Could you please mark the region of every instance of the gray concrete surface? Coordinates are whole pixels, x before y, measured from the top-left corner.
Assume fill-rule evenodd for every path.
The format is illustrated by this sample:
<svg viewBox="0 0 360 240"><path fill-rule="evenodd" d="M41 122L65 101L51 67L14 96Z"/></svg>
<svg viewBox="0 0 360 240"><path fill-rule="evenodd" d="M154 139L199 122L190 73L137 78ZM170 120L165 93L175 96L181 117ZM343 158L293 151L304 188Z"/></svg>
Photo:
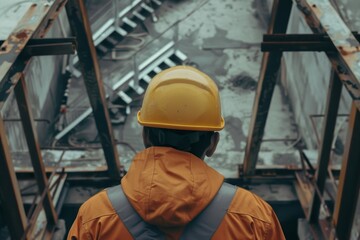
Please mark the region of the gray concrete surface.
<svg viewBox="0 0 360 240"><path fill-rule="evenodd" d="M259 47L269 14L265 9L271 9L266 5L272 1L224 0L198 0L168 0L156 11L160 21L153 23L150 19L146 21L139 31L150 33L144 37L144 44L150 43L162 34L168 40L174 39L175 28L179 28L177 47L189 57L187 64L194 65L214 78L219 86L226 126L221 133L221 141L213 158L207 158L206 162L228 177L237 177L237 167L243 162L245 144L248 132L256 86L259 75L262 54ZM299 165L299 158L295 148L296 144L306 143L308 157L316 164L317 141L315 132L321 133L322 119L316 119L315 130L311 123L309 116L313 114L322 114L324 110L327 86L330 74L330 66L322 53L285 53L281 80L276 87L272 102L264 139L259 156L259 166ZM57 86L54 81L61 68L62 63L55 57L40 57L33 59L26 76L28 80L34 114L35 118L48 118L52 121L54 117ZM92 117L81 123L63 144L84 145L89 146L83 151L67 151L61 165L78 167L84 170L104 166L103 152L98 149L97 134ZM141 138L141 129L136 120L136 113L139 107L140 100L133 107L124 125L113 125L116 140L130 144L132 148L123 144L118 145L121 163L128 169L135 151L143 149ZM5 40L31 2L39 1L2 0L0 4L0 38ZM31 167L20 123L6 124L9 140L16 168L31 169ZM131 59L113 62L100 61L104 81L107 86L113 84L113 80L125 74L132 66ZM360 16L358 12L360 5L359 0L342 0L339 4L340 9L351 30L357 31L360 26ZM69 107L80 111L89 105L85 92L82 79L74 79L70 90ZM294 7L288 30L289 33L310 33L309 29ZM347 129L346 117L339 118L336 133L339 137L340 151L345 139ZM62 152L44 150L43 155L46 165L53 166L60 158ZM12 109L15 103L11 98L7 107L4 111L4 117L18 117L17 112ZM360 215L358 207L352 235L354 240L359 236ZM100 1L86 1L93 22L95 14ZM340 113L348 113L350 100L344 92ZM56 22L49 36L62 37L61 30ZM339 154L333 154L333 164L340 165L341 159L341 150ZM38 124L40 138L46 139L48 133L44 133L42 126ZM162 44L148 45L154 50Z"/></svg>
<svg viewBox="0 0 360 240"><path fill-rule="evenodd" d="M165 42L175 39L175 32L178 28L178 36L177 47L188 56L188 63L197 67L211 76L218 84L222 101L223 114L226 121L226 127L221 133L221 140L217 151L213 157L206 160L208 164L214 167L227 177L237 177L238 165L242 163L253 103L262 55L259 49L262 35L266 30L263 23L264 16L255 7L254 2L243 0L232 0L218 1L214 0L196 1L170 1L165 1L157 11L158 21L154 24L149 17L139 31L150 33L144 38L147 50L142 52L153 52ZM298 165L298 155L292 146L300 140L288 100L278 85L274 95L264 138L270 140L274 139L277 141L265 141L262 146L259 161L259 165ZM141 127L137 124L136 115L139 104L133 107L124 125L114 126L115 139L128 143L137 151L143 149L141 141ZM124 75L132 66L132 59L120 61L100 61L105 86L111 86L113 79ZM96 141L97 134L91 117L78 126L74 134L69 138L72 143L79 144L92 142ZM69 109L74 108L80 111L89 105L81 79L74 79L71 84L69 100ZM134 153L126 146L121 146L125 151L120 151L120 160L127 169ZM37 76L51 74L42 62L36 69L41 72ZM88 0L89 15L96 13L96 8ZM158 45L153 44L160 35L161 40ZM85 156L92 155L94 151L89 150ZM14 9L17 5L13 4L10 9ZM18 132L9 135L19 136ZM84 164L91 166L93 161ZM35 111L42 109L41 104ZM17 153L17 157L25 153ZM4 6L4 11L10 7ZM44 102L39 95L40 102ZM144 57L139 53L139 58ZM49 157L49 153L47 153L45 157ZM47 87L43 84L39 86Z"/></svg>
<svg viewBox="0 0 360 240"><path fill-rule="evenodd" d="M259 75L262 55L259 49L268 16L269 1L226 0L222 1L210 0L194 1L186 0L180 1L166 0L156 13L160 20L155 23L148 19L136 32L141 33L146 51L142 50L137 54L139 59L157 50L165 41L175 40L175 33L178 28L177 47L188 56L188 64L194 65L214 78L219 86L226 126L221 133L221 141L217 151L213 157L205 160L211 165L228 177L236 177L238 164L242 164L255 93L256 86ZM299 158L294 146L303 142L309 150L310 159L316 164L316 140L314 132L321 132L321 119L316 119L316 130L311 126L309 115L322 113L324 108L325 92L329 74L329 66L320 54L304 53L284 54L286 63L281 80L276 87L272 102L264 138L259 157L259 166L268 166L285 165L290 166L299 165ZM55 87L47 78L57 70L47 64L54 64L50 57L34 58L34 68L29 73L29 78L34 79L30 87L35 116L40 116L46 109L51 108ZM143 148L141 141L141 129L136 120L136 113L141 101L134 104L124 125L114 125L115 138L119 141L128 142L137 152ZM0 6L2 25L0 36L6 38L29 2L3 1ZM106 89L133 67L131 58L119 61L100 61L101 68ZM69 95L69 108L80 113L89 105L82 79L73 79ZM79 125L69 138L71 142L77 144L96 142L97 134L93 124L93 119L90 118ZM8 134L14 149L26 151L26 147L20 132L19 124L9 127ZM308 32L298 14L293 12L288 32ZM128 168L134 152L124 145L120 151L121 161ZM95 1L86 1L90 18L94 21L99 4ZM358 16L350 10L345 10L349 19L354 19L351 26L358 27ZM338 135L346 135L346 120L339 122ZM345 1L342 6L358 6L352 1ZM347 110L348 101L345 96L342 109ZM51 36L62 36L57 29ZM44 94L51 85L54 90ZM155 44L160 35L162 40ZM124 42L125 45L132 42Z"/></svg>
<svg viewBox="0 0 360 240"><path fill-rule="evenodd" d="M179 35L178 48L187 55L191 63L211 76L218 84L222 101L222 108L226 123L226 127L221 133L221 139L217 150L214 156L206 160L208 164L214 167L228 177L237 177L237 165L242 163L257 81L259 73L262 55L259 49L262 35L266 31L262 26L251 1L209 1L166 1L158 11L159 21L154 24L149 22L145 24L149 32L156 35L178 23ZM288 100L283 96L279 87L277 87L274 96L264 139L286 139L281 141L263 143L259 164L296 164L297 157L291 145L298 137L297 130L288 104ZM129 120L126 124L130 127L130 132L141 134L134 115L129 116ZM290 155L289 161L277 162L283 154ZM124 134L125 138L130 135Z"/></svg>
<svg viewBox="0 0 360 240"><path fill-rule="evenodd" d="M47 144L54 130L53 128L56 116L59 110L58 106L60 102L62 93L58 91L62 83L58 80L62 70L62 56L43 56L41 57L33 57L24 71L33 115L35 122L35 126L38 130L38 136L39 142L43 145ZM8 35L16 28L18 22L33 3L44 4L48 4L48 1L40 0L27 1L13 0L2 0L0 3L0 39L7 39ZM13 152L18 152L27 151L27 146L23 132L22 126L19 120L19 116L15 99L12 93L9 97L7 102L1 110L5 123L7 135L10 143L10 147ZM46 36L50 38L55 37L59 38L64 37L64 33L60 27L66 16L63 11L58 18L63 21L56 20Z"/></svg>

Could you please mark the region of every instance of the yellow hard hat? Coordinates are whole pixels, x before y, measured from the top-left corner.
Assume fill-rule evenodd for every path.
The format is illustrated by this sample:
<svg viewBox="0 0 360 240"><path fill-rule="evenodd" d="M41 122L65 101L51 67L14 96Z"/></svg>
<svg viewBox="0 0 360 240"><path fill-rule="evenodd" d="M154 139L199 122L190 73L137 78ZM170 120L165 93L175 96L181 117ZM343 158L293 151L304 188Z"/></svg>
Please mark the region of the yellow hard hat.
<svg viewBox="0 0 360 240"><path fill-rule="evenodd" d="M142 125L150 127L182 130L205 131L217 131L223 129L225 123L221 113L221 107L218 89L214 81L209 76L193 67L187 66L176 66L165 70L156 75L151 81L146 91L143 102L142 107L137 115L138 122Z"/></svg>

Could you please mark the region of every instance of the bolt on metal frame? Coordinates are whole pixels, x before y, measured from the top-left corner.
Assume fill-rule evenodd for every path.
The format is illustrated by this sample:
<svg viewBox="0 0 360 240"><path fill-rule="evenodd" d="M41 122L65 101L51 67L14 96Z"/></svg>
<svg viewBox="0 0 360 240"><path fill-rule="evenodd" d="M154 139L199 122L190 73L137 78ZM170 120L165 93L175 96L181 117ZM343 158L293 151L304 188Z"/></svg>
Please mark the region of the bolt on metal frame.
<svg viewBox="0 0 360 240"><path fill-rule="evenodd" d="M51 236L58 219L50 192L48 180L38 141L27 90L24 78L23 71L32 56L49 55L48 50L52 50L51 54L73 54L75 50L75 43L72 38L60 39L38 39L44 37L65 5L71 27L76 36L78 54L83 66L83 74L85 83L90 100L104 153L107 164L107 173L110 179L118 181L120 177L120 163L113 135L104 92L103 85L92 39L90 27L83 2L79 0L53 0L34 3L25 14L7 40L1 42L0 55L0 109L2 109L10 93L14 89L24 131L39 192L42 197L39 205L42 205L45 211L47 221L46 232L47 237ZM12 239L25 239L30 236L33 222L26 219L25 213L16 175L12 161L2 116L0 114L0 178L1 182L0 189L0 199L5 215L8 220L8 228Z"/></svg>
<svg viewBox="0 0 360 240"><path fill-rule="evenodd" d="M279 9L284 8L288 11L292 0L274 1L272 17L268 32L264 37L262 48L271 53L264 53L260 77L256 94L253 112L245 154L243 171L246 176L252 175L255 171L258 154L263 136L267 116L278 70L280 66L281 51L325 51L332 65L333 71L328 90L324 123L324 129L322 133L320 146L312 200L307 215L308 222L322 230L322 234L327 238L333 239L337 238L346 240L350 239L360 186L360 177L359 173L360 167L360 47L358 34L354 34L350 31L328 0L294 0L315 35L280 35L272 34L277 32L273 30L277 23L274 16L278 16ZM325 189L325 183L328 173L328 168L332 142L341 93L342 86L344 86L352 99L352 105L349 120L349 126L337 192L337 197L332 218L332 231L325 230L324 220L319 220L319 212ZM288 18L283 18L279 27L285 28ZM294 41L298 44L305 44L295 46ZM312 45L315 41L316 46Z"/></svg>

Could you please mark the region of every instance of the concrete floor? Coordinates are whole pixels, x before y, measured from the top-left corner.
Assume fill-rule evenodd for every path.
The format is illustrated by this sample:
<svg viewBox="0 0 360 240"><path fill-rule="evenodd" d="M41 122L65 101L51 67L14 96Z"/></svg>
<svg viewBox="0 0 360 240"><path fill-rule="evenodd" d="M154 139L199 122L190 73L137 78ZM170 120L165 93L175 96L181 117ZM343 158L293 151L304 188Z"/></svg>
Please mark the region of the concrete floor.
<svg viewBox="0 0 360 240"><path fill-rule="evenodd" d="M164 1L162 6L156 12L159 19L155 24L149 17L139 32L146 31L151 35L145 38L149 46L161 34L170 40L174 38L176 29L178 29L178 38L177 47L189 57L187 63L197 67L211 76L217 83L220 90L223 114L226 122L225 128L221 133L221 140L215 155L211 158L206 159L206 162L228 177L237 177L238 164L243 162L244 153L257 82L260 70L262 54L259 49L262 36L266 31L261 20L267 16L260 16L253 2L245 0L232 0L218 1L214 0L196 1L170 1ZM299 163L298 156L293 146L300 141L287 98L282 93L280 86L277 86L273 98L268 121L265 132L265 141L262 146L259 158L259 165L295 165ZM144 148L141 142L141 129L136 120L138 105L133 107L124 125L114 126L115 138L130 144L138 151ZM104 81L110 85L113 78L124 75L131 65L131 59L117 62L100 61L102 69ZM121 146L120 153L121 162L128 169L133 154L129 148Z"/></svg>
<svg viewBox="0 0 360 240"><path fill-rule="evenodd" d="M208 1L166 1L164 5L159 11L161 21L153 26L154 31L159 32L175 22L179 21L179 47L197 67L210 75L218 84L222 101L223 114L226 122L225 128L221 133L221 140L214 156L206 160L209 164L228 177L237 176L237 164L242 164L255 93L257 80L259 75L262 55L259 49L262 36L266 31L258 17L258 13L254 6L254 2L242 0L234 1L222 1L210 0ZM278 161L284 153L288 157L288 151L292 154L291 139L297 139L297 133L287 101L282 95L279 87L277 86L273 99L264 139L288 139L290 140L263 143L258 164L294 164L295 157L290 157L283 162Z"/></svg>
<svg viewBox="0 0 360 240"><path fill-rule="evenodd" d="M268 8L264 2L261 9L257 1L239 0L206 0L198 1L184 0L180 1L172 0L166 0L156 12L158 19L155 23L149 18L134 32L141 33L142 43L145 48L137 53L138 62L157 51L164 43L175 39L177 48L187 55L188 59L186 63L197 67L208 74L217 82L220 92L222 103L222 109L226 124L225 129L221 133L221 139L217 150L213 157L204 160L209 164L227 177L238 177L238 165L243 162L245 148L257 82L260 70L262 55L260 48L262 37L266 30L264 21L269 17ZM299 164L299 157L293 146L301 142L288 100L282 92L281 86L277 85L272 101L264 139L259 156L258 165L272 166L281 165L293 166ZM116 140L130 144L137 151L143 150L141 139L141 127L137 124L136 115L142 100L134 103L124 125L113 125ZM101 150L91 148L100 144L87 144L88 150L82 151L67 151L61 164L68 166L96 167L105 164ZM125 75L133 66L133 58L127 60L115 61L100 60L100 64L106 91L113 84L115 80ZM75 128L71 135L61 143L76 145L97 141L97 134L93 118L89 117ZM74 115L81 114L89 105L82 79L74 78L71 83L68 102L69 110ZM8 2L0 9L10 17L14 18L27 9L26 4L17 4ZM120 162L128 169L134 154L133 150L127 146L119 144ZM90 18L94 26L92 31L96 31L96 26L102 26L96 21L99 2L93 0L86 2ZM54 151L43 151L44 160L47 165L52 165L57 162L61 154ZM20 152L15 154L14 160L17 167L30 167L30 161L23 161L27 153ZM9 29L5 28L0 32L4 39L14 26L14 21L8 23ZM124 44L135 44L127 39ZM68 121L75 117L68 115Z"/></svg>
<svg viewBox="0 0 360 240"><path fill-rule="evenodd" d="M208 74L217 82L221 94L223 114L226 122L225 128L221 133L221 140L214 156L205 160L208 164L216 169L226 177L238 177L238 165L243 162L244 152L261 63L262 54L260 50L261 35L266 32L265 23L269 15L265 1L231 0L201 0L197 1L187 0L166 0L156 12L159 20L155 23L148 19L136 32L149 34L143 35L144 44L156 51L160 44L155 44L156 38L160 35L169 41L175 39L175 32L178 28L177 47L189 57L187 63L197 67ZM292 166L301 164L295 146L302 143L288 99L281 86L277 85L275 89L265 133L264 139L259 156L258 166L268 166L275 167L281 165ZM78 167L84 170L104 166L103 154L98 144L87 144L88 149L83 151L67 151L62 160L62 166L68 166ZM116 140L127 143L136 151L143 150L141 139L141 127L137 124L136 115L140 105L140 101L134 104L123 125L113 125ZM18 1L3 1L0 5L0 38L5 39L15 26L20 17L26 10L31 2ZM70 143L74 145L97 141L97 134L93 118L90 117L76 127L75 131L61 144ZM100 63L104 81L107 86L111 85L115 79L125 75L132 66L132 59L113 62L101 60ZM69 99L69 108L80 113L90 105L86 96L82 79L73 79ZM119 144L118 148L121 162L127 170L134 155L133 150L125 144ZM26 152L13 153L14 165L18 168L32 168ZM55 165L63 151L43 150L43 157L46 165ZM100 1L86 1L90 17L94 23L93 31L96 31L95 16ZM311 161L316 162L316 153L310 152ZM281 196L278 193L277 197L290 199L296 196ZM358 217L354 222L354 226L359 226L360 222ZM259 8L259 2L263 3L263 9ZM354 23L354 29L360 25ZM266 192L260 189L259 193Z"/></svg>

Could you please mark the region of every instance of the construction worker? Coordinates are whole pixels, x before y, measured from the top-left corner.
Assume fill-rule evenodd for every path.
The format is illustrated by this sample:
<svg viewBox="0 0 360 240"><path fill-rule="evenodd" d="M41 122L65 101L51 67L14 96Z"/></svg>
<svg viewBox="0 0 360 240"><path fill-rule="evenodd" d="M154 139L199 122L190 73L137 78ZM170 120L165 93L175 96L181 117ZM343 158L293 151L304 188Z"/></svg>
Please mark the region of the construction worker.
<svg viewBox="0 0 360 240"><path fill-rule="evenodd" d="M214 153L219 140L219 130L224 129L224 120L222 116L218 88L212 79L204 73L192 67L186 66L176 66L163 71L154 77L147 88L141 108L137 115L138 121L143 127L143 141L146 149L136 155L128 172L121 180L121 184L104 190L92 197L82 205L68 235L68 239L219 239L267 239L280 240L285 238L278 220L272 208L263 200L247 190L224 183L224 177L206 164L203 160L205 156L209 157Z"/></svg>

